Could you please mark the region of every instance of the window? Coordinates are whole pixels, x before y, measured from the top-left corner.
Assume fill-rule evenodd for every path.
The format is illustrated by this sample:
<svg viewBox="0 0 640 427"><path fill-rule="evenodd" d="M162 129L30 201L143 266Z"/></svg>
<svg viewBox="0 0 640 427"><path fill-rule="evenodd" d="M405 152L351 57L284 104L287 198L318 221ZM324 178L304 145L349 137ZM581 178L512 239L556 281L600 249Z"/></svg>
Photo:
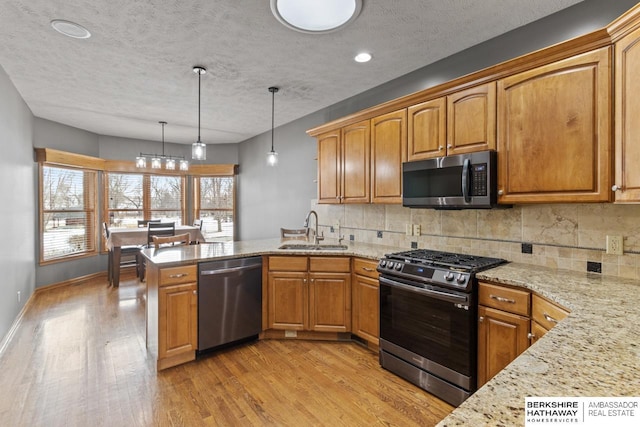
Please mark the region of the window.
<svg viewBox="0 0 640 427"><path fill-rule="evenodd" d="M202 232L207 242L222 241L234 241L235 207L235 177L231 176L218 177L210 176L208 177L195 177L195 218L199 218L203 220Z"/></svg>
<svg viewBox="0 0 640 427"><path fill-rule="evenodd" d="M41 240L40 262L45 263L62 259L96 253L96 200L97 172L92 170L58 167L42 164L40 168L40 220Z"/></svg>
<svg viewBox="0 0 640 427"><path fill-rule="evenodd" d="M123 227L136 228L139 220L160 219L167 222L183 223L184 213L184 178L180 176L120 173L106 173L106 206L108 222L113 227Z"/></svg>

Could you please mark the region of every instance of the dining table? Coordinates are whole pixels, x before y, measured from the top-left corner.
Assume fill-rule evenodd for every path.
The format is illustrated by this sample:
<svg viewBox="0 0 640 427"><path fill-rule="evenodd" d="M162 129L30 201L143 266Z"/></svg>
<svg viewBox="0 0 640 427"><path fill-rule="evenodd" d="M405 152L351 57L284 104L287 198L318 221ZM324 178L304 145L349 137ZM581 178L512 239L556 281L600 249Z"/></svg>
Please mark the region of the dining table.
<svg viewBox="0 0 640 427"><path fill-rule="evenodd" d="M106 243L107 248L110 252L112 259L111 283L115 287L119 287L121 254L121 248L124 246L142 246L148 244L148 230L145 226L140 228L111 228ZM201 243L206 241L199 227L183 225L175 225L175 235L189 233L191 242Z"/></svg>

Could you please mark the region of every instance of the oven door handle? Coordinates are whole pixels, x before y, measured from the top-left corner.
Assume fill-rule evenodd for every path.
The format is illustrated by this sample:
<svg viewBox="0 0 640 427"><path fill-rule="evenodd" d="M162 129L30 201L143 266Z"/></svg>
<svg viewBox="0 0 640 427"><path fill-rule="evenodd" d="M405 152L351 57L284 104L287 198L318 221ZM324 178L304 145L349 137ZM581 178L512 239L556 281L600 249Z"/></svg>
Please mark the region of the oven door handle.
<svg viewBox="0 0 640 427"><path fill-rule="evenodd" d="M469 306L469 298L466 296L459 295L446 292L412 286L380 276L379 281L381 284L385 284L389 286L402 289L411 292L454 303Z"/></svg>

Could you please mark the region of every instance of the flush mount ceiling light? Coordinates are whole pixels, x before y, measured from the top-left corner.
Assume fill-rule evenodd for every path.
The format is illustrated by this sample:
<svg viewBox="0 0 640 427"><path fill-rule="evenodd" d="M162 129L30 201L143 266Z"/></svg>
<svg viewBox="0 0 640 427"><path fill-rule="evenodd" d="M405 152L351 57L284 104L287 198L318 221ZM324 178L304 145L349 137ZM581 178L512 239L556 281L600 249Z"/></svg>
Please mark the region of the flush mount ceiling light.
<svg viewBox="0 0 640 427"><path fill-rule="evenodd" d="M274 86L268 88L269 92L271 92L272 96L272 104L271 127L271 150L267 156L267 161L270 166L275 166L277 163L278 157L277 159L278 153L274 149L274 121L275 99L275 93L277 93L279 89L278 87L272 87Z"/></svg>
<svg viewBox="0 0 640 427"><path fill-rule="evenodd" d="M60 33L69 37L80 39L86 39L90 37L91 33L87 29L80 25L76 23L70 21L64 20L52 20L50 23L53 29Z"/></svg>
<svg viewBox="0 0 640 427"><path fill-rule="evenodd" d="M335 31L349 24L357 18L362 8L362 0L271 0L271 10L275 17L284 25L294 30L306 33L311 33L315 34Z"/></svg>
<svg viewBox="0 0 640 427"><path fill-rule="evenodd" d="M355 61L360 63L364 63L369 61L372 59L372 55L369 53L364 52L357 54L354 58Z"/></svg>
<svg viewBox="0 0 640 427"><path fill-rule="evenodd" d="M147 157L151 157L151 169L161 169L163 161L166 170L175 170L176 166L176 160L179 160L179 166L180 170L184 171L188 170L188 161L182 156L177 156L165 155L164 150L165 145L164 136L164 128L167 123L166 121L158 121L162 126L162 155L155 154L141 153L136 159L136 167L141 168L147 168Z"/></svg>
<svg viewBox="0 0 640 427"><path fill-rule="evenodd" d="M201 112L201 76L206 73L206 68L199 66L194 66L193 70L198 76L198 136L197 141L192 144L192 160L206 160L206 146L201 140L200 130L201 130L200 122Z"/></svg>

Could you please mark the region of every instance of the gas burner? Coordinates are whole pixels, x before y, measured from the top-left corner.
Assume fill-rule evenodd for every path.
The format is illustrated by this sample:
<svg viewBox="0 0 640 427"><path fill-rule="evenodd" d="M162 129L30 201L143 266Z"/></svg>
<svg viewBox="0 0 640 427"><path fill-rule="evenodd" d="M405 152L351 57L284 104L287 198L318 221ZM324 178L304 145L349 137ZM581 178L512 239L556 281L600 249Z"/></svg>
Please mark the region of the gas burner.
<svg viewBox="0 0 640 427"><path fill-rule="evenodd" d="M407 263L416 263L455 270L470 271L476 272L499 265L506 262L502 259L455 253L423 249L419 249L408 251L395 253L386 255L387 259L394 259L401 260Z"/></svg>

